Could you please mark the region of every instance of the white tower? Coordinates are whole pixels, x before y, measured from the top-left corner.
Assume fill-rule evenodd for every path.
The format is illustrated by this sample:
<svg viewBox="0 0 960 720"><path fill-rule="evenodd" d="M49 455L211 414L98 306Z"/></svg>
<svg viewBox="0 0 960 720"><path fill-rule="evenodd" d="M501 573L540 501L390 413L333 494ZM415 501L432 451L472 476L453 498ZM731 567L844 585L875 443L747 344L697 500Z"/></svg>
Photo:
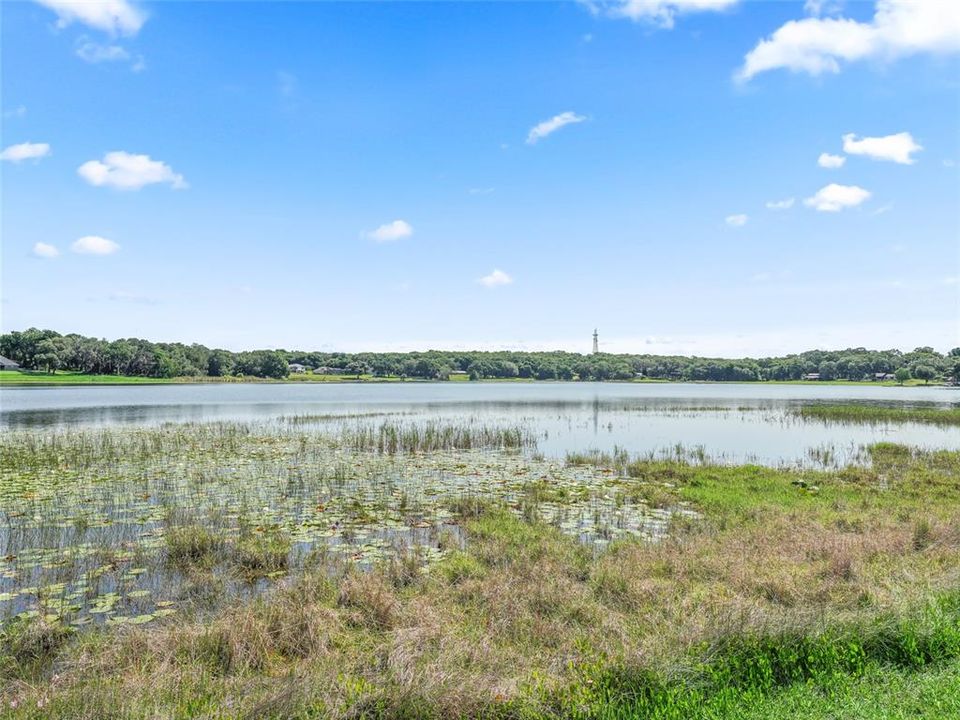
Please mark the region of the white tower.
<svg viewBox="0 0 960 720"><path fill-rule="evenodd" d="M593 354L599 354L598 333L596 327L593 334L593 343L592 350Z"/></svg>

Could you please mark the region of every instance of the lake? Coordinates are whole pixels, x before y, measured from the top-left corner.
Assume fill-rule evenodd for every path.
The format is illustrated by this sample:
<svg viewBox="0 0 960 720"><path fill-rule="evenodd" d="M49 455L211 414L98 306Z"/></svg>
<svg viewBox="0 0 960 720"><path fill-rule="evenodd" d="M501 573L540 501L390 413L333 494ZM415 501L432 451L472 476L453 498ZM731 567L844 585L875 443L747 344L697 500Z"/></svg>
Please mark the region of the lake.
<svg viewBox="0 0 960 720"><path fill-rule="evenodd" d="M929 448L960 449L960 428L906 423L854 424L799 419L793 412L806 403L864 403L891 406L948 407L960 404L960 392L946 387L893 387L866 385L548 383L407 383L369 384L236 384L70 387L0 387L0 428L12 429L221 421L270 422L296 417L302 424L321 426L378 423L387 418L401 422L452 421L524 427L538 436L538 451L553 457L572 451L625 449L632 454L681 455L693 452L723 463L755 462L765 464L841 464L856 460L861 446L885 440Z"/></svg>

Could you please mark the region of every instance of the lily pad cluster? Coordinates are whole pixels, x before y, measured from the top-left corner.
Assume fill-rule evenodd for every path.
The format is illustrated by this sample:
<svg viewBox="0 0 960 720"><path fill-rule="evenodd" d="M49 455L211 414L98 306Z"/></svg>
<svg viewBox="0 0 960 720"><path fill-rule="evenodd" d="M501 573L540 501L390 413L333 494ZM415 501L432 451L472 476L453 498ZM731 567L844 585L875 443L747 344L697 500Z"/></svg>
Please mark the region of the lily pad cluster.
<svg viewBox="0 0 960 720"><path fill-rule="evenodd" d="M142 624L173 614L184 601L189 572L169 561L167 535L182 526L200 527L227 550L216 556L213 571L226 579L225 587L236 592L260 591L273 580L296 569L318 551L365 567L411 553L425 570L449 548L449 538L467 543L454 510L465 498L499 503L521 516L545 521L597 548L627 534L656 540L666 532L672 516L686 508L653 509L627 488L637 482L597 465L573 466L512 447L502 450L503 438L521 437L511 431L495 432L487 428L471 437L463 427L452 433L433 428L439 437L460 438L467 449L437 449L434 442L424 452L382 451L382 429L363 430L363 438L377 437L377 443L360 442L341 426L307 429L304 425L211 423L150 428L9 432L0 441L0 618L40 615L68 624ZM250 553L266 537L283 539L283 557L257 578L230 574L229 551ZM484 438L498 444L496 449L482 449ZM423 433L405 432L423 446Z"/></svg>

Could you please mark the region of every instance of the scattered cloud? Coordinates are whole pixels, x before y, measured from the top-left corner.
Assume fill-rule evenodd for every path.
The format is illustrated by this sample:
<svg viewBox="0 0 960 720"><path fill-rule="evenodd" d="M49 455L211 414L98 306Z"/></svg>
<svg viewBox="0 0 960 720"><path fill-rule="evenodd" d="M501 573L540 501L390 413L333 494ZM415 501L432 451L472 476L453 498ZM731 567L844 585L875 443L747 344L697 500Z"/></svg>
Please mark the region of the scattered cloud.
<svg viewBox="0 0 960 720"><path fill-rule="evenodd" d="M870 192L858 186L849 186L832 183L820 189L814 196L804 200L804 204L822 212L836 212L846 208L858 206L871 196Z"/></svg>
<svg viewBox="0 0 960 720"><path fill-rule="evenodd" d="M391 242L412 236L414 231L412 226L408 222L399 219L380 226L374 230L367 233L367 237L379 243Z"/></svg>
<svg viewBox="0 0 960 720"><path fill-rule="evenodd" d="M127 61L131 57L125 48L117 45L104 45L91 41L87 41L79 45L76 50L76 55L85 61L94 64L104 62Z"/></svg>
<svg viewBox="0 0 960 720"><path fill-rule="evenodd" d="M54 11L58 17L57 25L61 28L77 22L113 35L136 35L146 21L147 16L140 8L128 0L34 0L40 4Z"/></svg>
<svg viewBox="0 0 960 720"><path fill-rule="evenodd" d="M494 269L492 272L478 279L479 283L487 288L491 288L508 285L513 283L513 278L505 272L499 269Z"/></svg>
<svg viewBox="0 0 960 720"><path fill-rule="evenodd" d="M845 157L824 152L819 155L817 163L821 167L831 169L836 169L842 167L846 161Z"/></svg>
<svg viewBox="0 0 960 720"><path fill-rule="evenodd" d="M162 183L168 184L174 189L186 189L188 185L183 176L176 173L164 162L153 160L147 155L138 155L120 151L106 153L102 161L92 160L81 165L78 169L78 174L90 184L96 186L106 186L124 190L137 190L147 185Z"/></svg>
<svg viewBox="0 0 960 720"><path fill-rule="evenodd" d="M82 237L73 242L71 246L72 251L79 254L102 255L109 255L118 251L121 247L115 242L104 237L90 235Z"/></svg>
<svg viewBox="0 0 960 720"><path fill-rule="evenodd" d="M20 105L15 108L8 110L3 111L3 118L22 118L26 116L27 112L27 108L23 105Z"/></svg>
<svg viewBox="0 0 960 720"><path fill-rule="evenodd" d="M548 120L541 122L530 129L526 140L527 144L534 144L540 140L548 136L566 125L579 123L586 120L585 116L578 115L571 111L567 111L554 116Z"/></svg>
<svg viewBox="0 0 960 720"><path fill-rule="evenodd" d="M602 10L612 17L626 18L638 22L647 22L664 29L669 29L674 27L676 17L680 15L699 12L725 10L737 4L738 0L616 0L612 2L594 2L590 4L594 12Z"/></svg>
<svg viewBox="0 0 960 720"><path fill-rule="evenodd" d="M911 155L924 149L913 138L908 131L881 137L866 137L860 138L852 133L843 135L843 151L851 155L863 155L876 160L891 161L900 164L912 164L916 161Z"/></svg>
<svg viewBox="0 0 960 720"><path fill-rule="evenodd" d="M760 41L745 57L743 65L736 73L737 80L746 81L763 72L782 69L814 75L840 72L841 63L872 59L891 61L900 57L921 53L950 53L960 51L960 3L950 1L876 0L874 16L868 23L842 17L811 17L787 22L766 39Z"/></svg>
<svg viewBox="0 0 960 720"><path fill-rule="evenodd" d="M735 227L741 227L745 225L748 221L748 215L744 214L733 214L735 215L730 215L725 218L725 221L728 226Z"/></svg>
<svg viewBox="0 0 960 720"><path fill-rule="evenodd" d="M873 211L871 215L875 216L887 213L893 208L893 204L889 203L878 208Z"/></svg>
<svg viewBox="0 0 960 720"><path fill-rule="evenodd" d="M38 257L50 259L58 257L60 253L58 249L54 246L43 242L36 242L32 250L33 255Z"/></svg>
<svg viewBox="0 0 960 720"><path fill-rule="evenodd" d="M26 142L9 146L0 153L0 160L18 163L24 160L42 158L51 154L51 148L49 144L45 143L38 143Z"/></svg>
<svg viewBox="0 0 960 720"><path fill-rule="evenodd" d="M765 203L766 208L773 210L784 210L792 208L795 203L795 199L792 197L781 200L773 201L769 201Z"/></svg>
<svg viewBox="0 0 960 720"><path fill-rule="evenodd" d="M843 4L843 0L806 0L804 4L804 12L811 16L834 15L839 14L842 10Z"/></svg>
<svg viewBox="0 0 960 720"><path fill-rule="evenodd" d="M952 168L956 166L956 162L952 159L944 159L942 162L943 166L948 168Z"/></svg>
<svg viewBox="0 0 960 720"><path fill-rule="evenodd" d="M595 36L591 33L585 33L581 38L582 42L585 43L589 43L593 41Z"/></svg>

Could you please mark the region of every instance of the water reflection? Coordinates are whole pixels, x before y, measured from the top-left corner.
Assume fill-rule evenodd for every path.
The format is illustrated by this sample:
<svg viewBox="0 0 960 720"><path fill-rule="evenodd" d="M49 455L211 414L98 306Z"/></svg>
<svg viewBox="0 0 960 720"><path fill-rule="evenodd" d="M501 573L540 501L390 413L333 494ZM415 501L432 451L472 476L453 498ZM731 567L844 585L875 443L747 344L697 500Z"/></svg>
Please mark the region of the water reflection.
<svg viewBox="0 0 960 720"><path fill-rule="evenodd" d="M0 388L0 427L8 429L108 425L142 425L225 420L267 422L372 422L400 416L411 421L435 420L523 426L540 436L539 449L547 455L560 456L570 451L624 449L635 454L658 453L676 446L698 449L720 462L755 462L773 465L807 462L815 449L828 449L838 463L854 460L860 446L882 441L902 442L921 447L960 449L960 429L911 423L859 425L800 419L794 411L805 404L850 402L908 407L951 407L960 399L960 394L945 388L857 386L726 385L647 385L572 383L514 384L399 384L386 385L237 385L68 388Z"/></svg>

